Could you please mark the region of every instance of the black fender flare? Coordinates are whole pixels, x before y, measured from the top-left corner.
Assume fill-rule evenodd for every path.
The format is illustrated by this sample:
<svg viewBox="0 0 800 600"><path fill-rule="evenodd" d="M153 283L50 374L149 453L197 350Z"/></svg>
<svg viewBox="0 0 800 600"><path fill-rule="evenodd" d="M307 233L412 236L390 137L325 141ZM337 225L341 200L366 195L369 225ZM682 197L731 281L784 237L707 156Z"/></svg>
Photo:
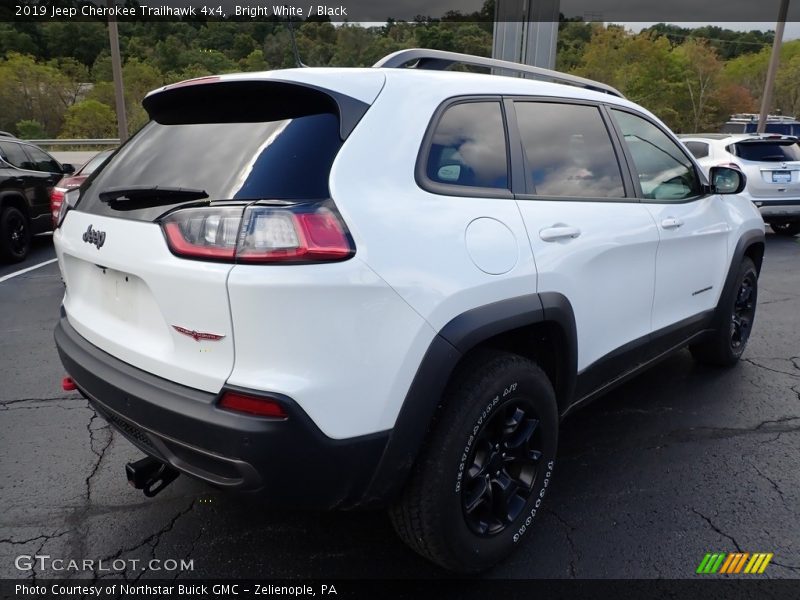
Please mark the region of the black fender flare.
<svg viewBox="0 0 800 600"><path fill-rule="evenodd" d="M728 318L725 308L727 301L735 291L736 280L740 264L750 248L759 244L762 246L761 258L763 260L763 250L765 247L765 233L761 230L756 229L745 231L741 236L735 246L717 306L715 310L712 325L714 329L723 325L723 320ZM762 264L762 260L756 260L756 270L760 274Z"/></svg>
<svg viewBox="0 0 800 600"><path fill-rule="evenodd" d="M23 212L28 219L30 219L30 206L23 191L11 188L10 188L0 190L0 209L5 207L8 199L14 199L20 204Z"/></svg>
<svg viewBox="0 0 800 600"><path fill-rule="evenodd" d="M564 393L569 395L559 407L567 406L574 391L577 367L577 342L574 315L571 305L566 297L557 293L547 292L521 296L492 303L466 311L449 321L432 340L410 386L373 477L362 498L360 506L382 505L396 497L403 486L427 435L449 379L461 359L472 349L495 336L524 326L551 321L562 329L567 346L564 350Z"/></svg>

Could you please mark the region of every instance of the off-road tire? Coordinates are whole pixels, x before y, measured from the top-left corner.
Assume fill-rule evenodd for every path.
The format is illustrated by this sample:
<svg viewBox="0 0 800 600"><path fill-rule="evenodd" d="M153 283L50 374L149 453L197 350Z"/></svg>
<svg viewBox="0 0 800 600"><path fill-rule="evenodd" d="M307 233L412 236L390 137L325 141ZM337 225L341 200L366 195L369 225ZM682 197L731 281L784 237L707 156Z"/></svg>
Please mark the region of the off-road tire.
<svg viewBox="0 0 800 600"><path fill-rule="evenodd" d="M718 309L720 313L716 317L717 328L700 343L689 346L692 356L700 363L718 366L731 366L737 363L745 349L751 333L755 317L758 289L758 274L754 263L749 257L745 257L740 265L736 278L736 282L729 296L723 299Z"/></svg>
<svg viewBox="0 0 800 600"><path fill-rule="evenodd" d="M463 573L479 572L495 565L527 537L551 480L556 452L559 421L555 394L551 382L537 364L520 356L503 352L480 352L458 370L446 391L435 424L419 457L399 501L389 511L396 533L416 552L446 569ZM473 506L476 495L482 497L479 514L490 512L497 502L506 507L497 511L507 516L517 514L509 523L493 522L502 530L479 533L483 521L467 511L467 503ZM514 480L514 473L518 474L517 482L525 482L506 504L496 486ZM499 454L503 449L536 462L523 463ZM490 490L487 494L466 493L483 480ZM532 425L534 431L525 438L524 449L513 444L525 436ZM479 456L483 457L484 468L477 469ZM469 472L481 472L480 477L468 478ZM538 460L531 458L537 454L533 447L541 448ZM502 441L492 447L492 435ZM490 479L499 465L497 479Z"/></svg>

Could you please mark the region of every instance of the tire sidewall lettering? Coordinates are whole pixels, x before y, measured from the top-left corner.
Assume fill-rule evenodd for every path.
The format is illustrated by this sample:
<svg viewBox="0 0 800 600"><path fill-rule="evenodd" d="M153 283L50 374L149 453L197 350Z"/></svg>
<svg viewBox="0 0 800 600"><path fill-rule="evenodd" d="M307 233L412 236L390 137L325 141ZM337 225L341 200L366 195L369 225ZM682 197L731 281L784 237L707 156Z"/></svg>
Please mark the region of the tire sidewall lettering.
<svg viewBox="0 0 800 600"><path fill-rule="evenodd" d="M540 507L554 469L554 459L547 462L547 470L544 477L543 486L533 506L524 522L515 533L512 539L513 543L518 543L529 529Z"/></svg>
<svg viewBox="0 0 800 600"><path fill-rule="evenodd" d="M483 424L504 397L518 388L518 382L515 382L504 389L503 394L497 394L487 403L473 427L472 432L468 439L462 452L461 458L457 470L456 476L455 493L458 494L461 490L461 486L466 466L466 462L469 457L472 446Z"/></svg>

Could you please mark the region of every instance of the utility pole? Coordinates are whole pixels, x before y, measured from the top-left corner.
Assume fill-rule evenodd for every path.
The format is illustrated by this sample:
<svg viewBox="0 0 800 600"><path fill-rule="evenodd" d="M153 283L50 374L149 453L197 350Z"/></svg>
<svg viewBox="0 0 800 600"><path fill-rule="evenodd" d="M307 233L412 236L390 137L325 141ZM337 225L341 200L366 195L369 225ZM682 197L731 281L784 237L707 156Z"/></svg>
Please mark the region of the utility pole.
<svg viewBox="0 0 800 600"><path fill-rule="evenodd" d="M112 68L115 96L115 101L118 125L118 132L121 143L124 143L128 137L127 116L126 115L123 84L118 32L117 21L116 17L109 15L108 22L108 27L112 64ZM107 0L107 4L109 8L113 8L115 4L115 0Z"/></svg>
<svg viewBox="0 0 800 600"><path fill-rule="evenodd" d="M763 93L758 125L757 130L758 133L764 133L766 127L768 114L772 101L773 90L780 57L780 52L788 10L789 0L781 0L776 27L775 36Z"/></svg>

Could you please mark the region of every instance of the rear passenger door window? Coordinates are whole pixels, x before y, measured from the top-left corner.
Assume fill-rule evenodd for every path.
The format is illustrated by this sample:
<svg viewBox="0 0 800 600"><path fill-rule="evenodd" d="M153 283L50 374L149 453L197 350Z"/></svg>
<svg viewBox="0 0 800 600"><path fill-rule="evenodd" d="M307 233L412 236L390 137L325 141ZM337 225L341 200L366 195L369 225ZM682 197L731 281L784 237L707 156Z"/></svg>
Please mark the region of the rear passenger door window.
<svg viewBox="0 0 800 600"><path fill-rule="evenodd" d="M611 109L632 158L641 189L643 198L665 202L681 202L701 195L702 191L700 179L692 162L680 147L661 130L657 126L641 117L621 110Z"/></svg>
<svg viewBox="0 0 800 600"><path fill-rule="evenodd" d="M528 191L539 196L556 197L618 198L626 197L619 163L609 134L598 107L590 105L528 101L516 101L515 110L523 148Z"/></svg>
<svg viewBox="0 0 800 600"><path fill-rule="evenodd" d="M435 126L428 146L427 155L424 160L424 176L423 187L437 193L454 193L460 195L481 195L481 190L509 190L510 183L507 145L502 107L499 101L480 100L452 104L445 109ZM471 192L468 188L477 188Z"/></svg>
<svg viewBox="0 0 800 600"><path fill-rule="evenodd" d="M35 165L34 169L42 172L57 173L61 173L62 170L60 166L53 158L43 151L33 146L26 146L25 149L27 153L31 158L34 165Z"/></svg>

